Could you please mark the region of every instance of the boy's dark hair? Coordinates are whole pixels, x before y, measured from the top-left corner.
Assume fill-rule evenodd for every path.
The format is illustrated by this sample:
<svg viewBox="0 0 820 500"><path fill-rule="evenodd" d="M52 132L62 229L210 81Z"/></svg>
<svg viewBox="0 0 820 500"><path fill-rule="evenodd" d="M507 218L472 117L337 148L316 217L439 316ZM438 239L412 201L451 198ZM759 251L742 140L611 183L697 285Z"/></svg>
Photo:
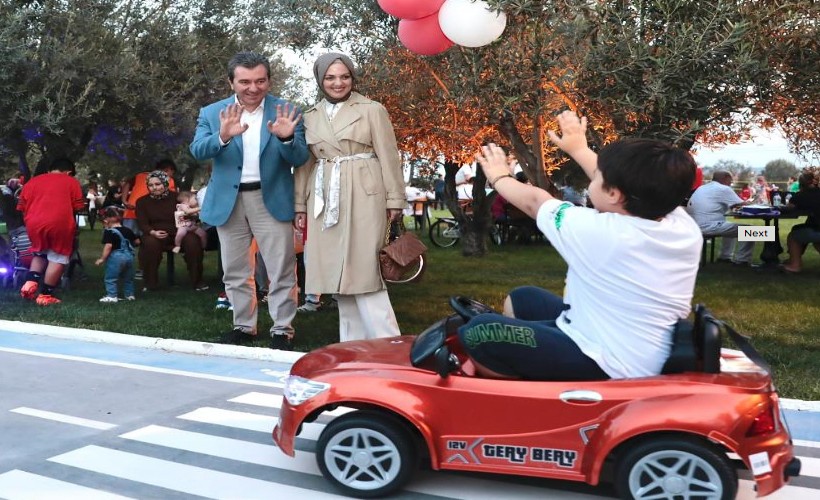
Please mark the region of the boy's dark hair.
<svg viewBox="0 0 820 500"><path fill-rule="evenodd" d="M604 188L617 188L624 195L624 209L632 215L643 218L653 220L663 217L679 206L691 191L697 167L696 163L688 152L661 141L650 139L635 138L622 140L605 146L598 155L598 168L601 174Z"/></svg>

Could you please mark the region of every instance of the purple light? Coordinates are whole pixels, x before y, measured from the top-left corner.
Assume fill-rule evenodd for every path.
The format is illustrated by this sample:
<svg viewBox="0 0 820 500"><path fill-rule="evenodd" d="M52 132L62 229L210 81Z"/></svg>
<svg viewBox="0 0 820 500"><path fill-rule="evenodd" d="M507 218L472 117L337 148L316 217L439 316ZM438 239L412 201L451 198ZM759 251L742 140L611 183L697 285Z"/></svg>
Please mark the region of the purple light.
<svg viewBox="0 0 820 500"><path fill-rule="evenodd" d="M8 268L4 266L0 266L0 275L3 275L8 274L9 270Z"/></svg>

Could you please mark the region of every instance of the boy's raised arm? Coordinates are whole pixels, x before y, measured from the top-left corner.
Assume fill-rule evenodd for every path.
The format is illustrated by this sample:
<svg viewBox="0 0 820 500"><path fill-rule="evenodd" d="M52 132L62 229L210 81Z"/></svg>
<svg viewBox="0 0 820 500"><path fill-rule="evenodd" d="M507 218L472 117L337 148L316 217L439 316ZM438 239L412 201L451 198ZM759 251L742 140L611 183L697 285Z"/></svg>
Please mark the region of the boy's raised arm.
<svg viewBox="0 0 820 500"><path fill-rule="evenodd" d="M549 139L562 150L572 157L582 168L589 179L592 179L594 171L597 167L597 154L590 149L587 144L586 136L587 120L585 116L580 118L572 111L567 110L558 115L557 120L561 132L561 136L550 130L548 133Z"/></svg>

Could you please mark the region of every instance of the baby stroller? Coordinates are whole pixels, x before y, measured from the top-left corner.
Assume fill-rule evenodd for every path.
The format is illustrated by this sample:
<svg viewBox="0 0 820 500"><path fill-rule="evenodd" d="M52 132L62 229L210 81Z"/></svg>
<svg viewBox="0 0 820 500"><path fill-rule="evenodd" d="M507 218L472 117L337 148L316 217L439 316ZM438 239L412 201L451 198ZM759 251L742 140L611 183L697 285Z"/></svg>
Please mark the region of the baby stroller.
<svg viewBox="0 0 820 500"><path fill-rule="evenodd" d="M27 233L24 226L22 226L10 231L9 235L10 239L10 244L2 243L6 250L0 253L0 283L5 287L12 287L16 289L20 288L24 282L33 258L33 254L31 250L31 244Z"/></svg>

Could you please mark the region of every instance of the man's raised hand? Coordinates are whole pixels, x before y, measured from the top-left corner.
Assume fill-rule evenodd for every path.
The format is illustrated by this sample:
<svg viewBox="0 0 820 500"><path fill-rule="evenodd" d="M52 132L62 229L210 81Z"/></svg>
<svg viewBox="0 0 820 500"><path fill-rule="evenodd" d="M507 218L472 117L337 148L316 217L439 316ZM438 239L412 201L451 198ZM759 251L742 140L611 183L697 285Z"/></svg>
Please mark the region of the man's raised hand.
<svg viewBox="0 0 820 500"><path fill-rule="evenodd" d="M243 109L240 104L234 103L221 110L219 114L220 126L220 130L219 135L222 142L227 143L234 137L243 133L247 130L248 124L240 122Z"/></svg>
<svg viewBox="0 0 820 500"><path fill-rule="evenodd" d="M297 112L297 107L286 103L283 107L280 103L276 108L277 113L275 121L267 121L267 127L270 133L276 136L280 139L286 139L293 136L295 129L301 118L301 114Z"/></svg>

